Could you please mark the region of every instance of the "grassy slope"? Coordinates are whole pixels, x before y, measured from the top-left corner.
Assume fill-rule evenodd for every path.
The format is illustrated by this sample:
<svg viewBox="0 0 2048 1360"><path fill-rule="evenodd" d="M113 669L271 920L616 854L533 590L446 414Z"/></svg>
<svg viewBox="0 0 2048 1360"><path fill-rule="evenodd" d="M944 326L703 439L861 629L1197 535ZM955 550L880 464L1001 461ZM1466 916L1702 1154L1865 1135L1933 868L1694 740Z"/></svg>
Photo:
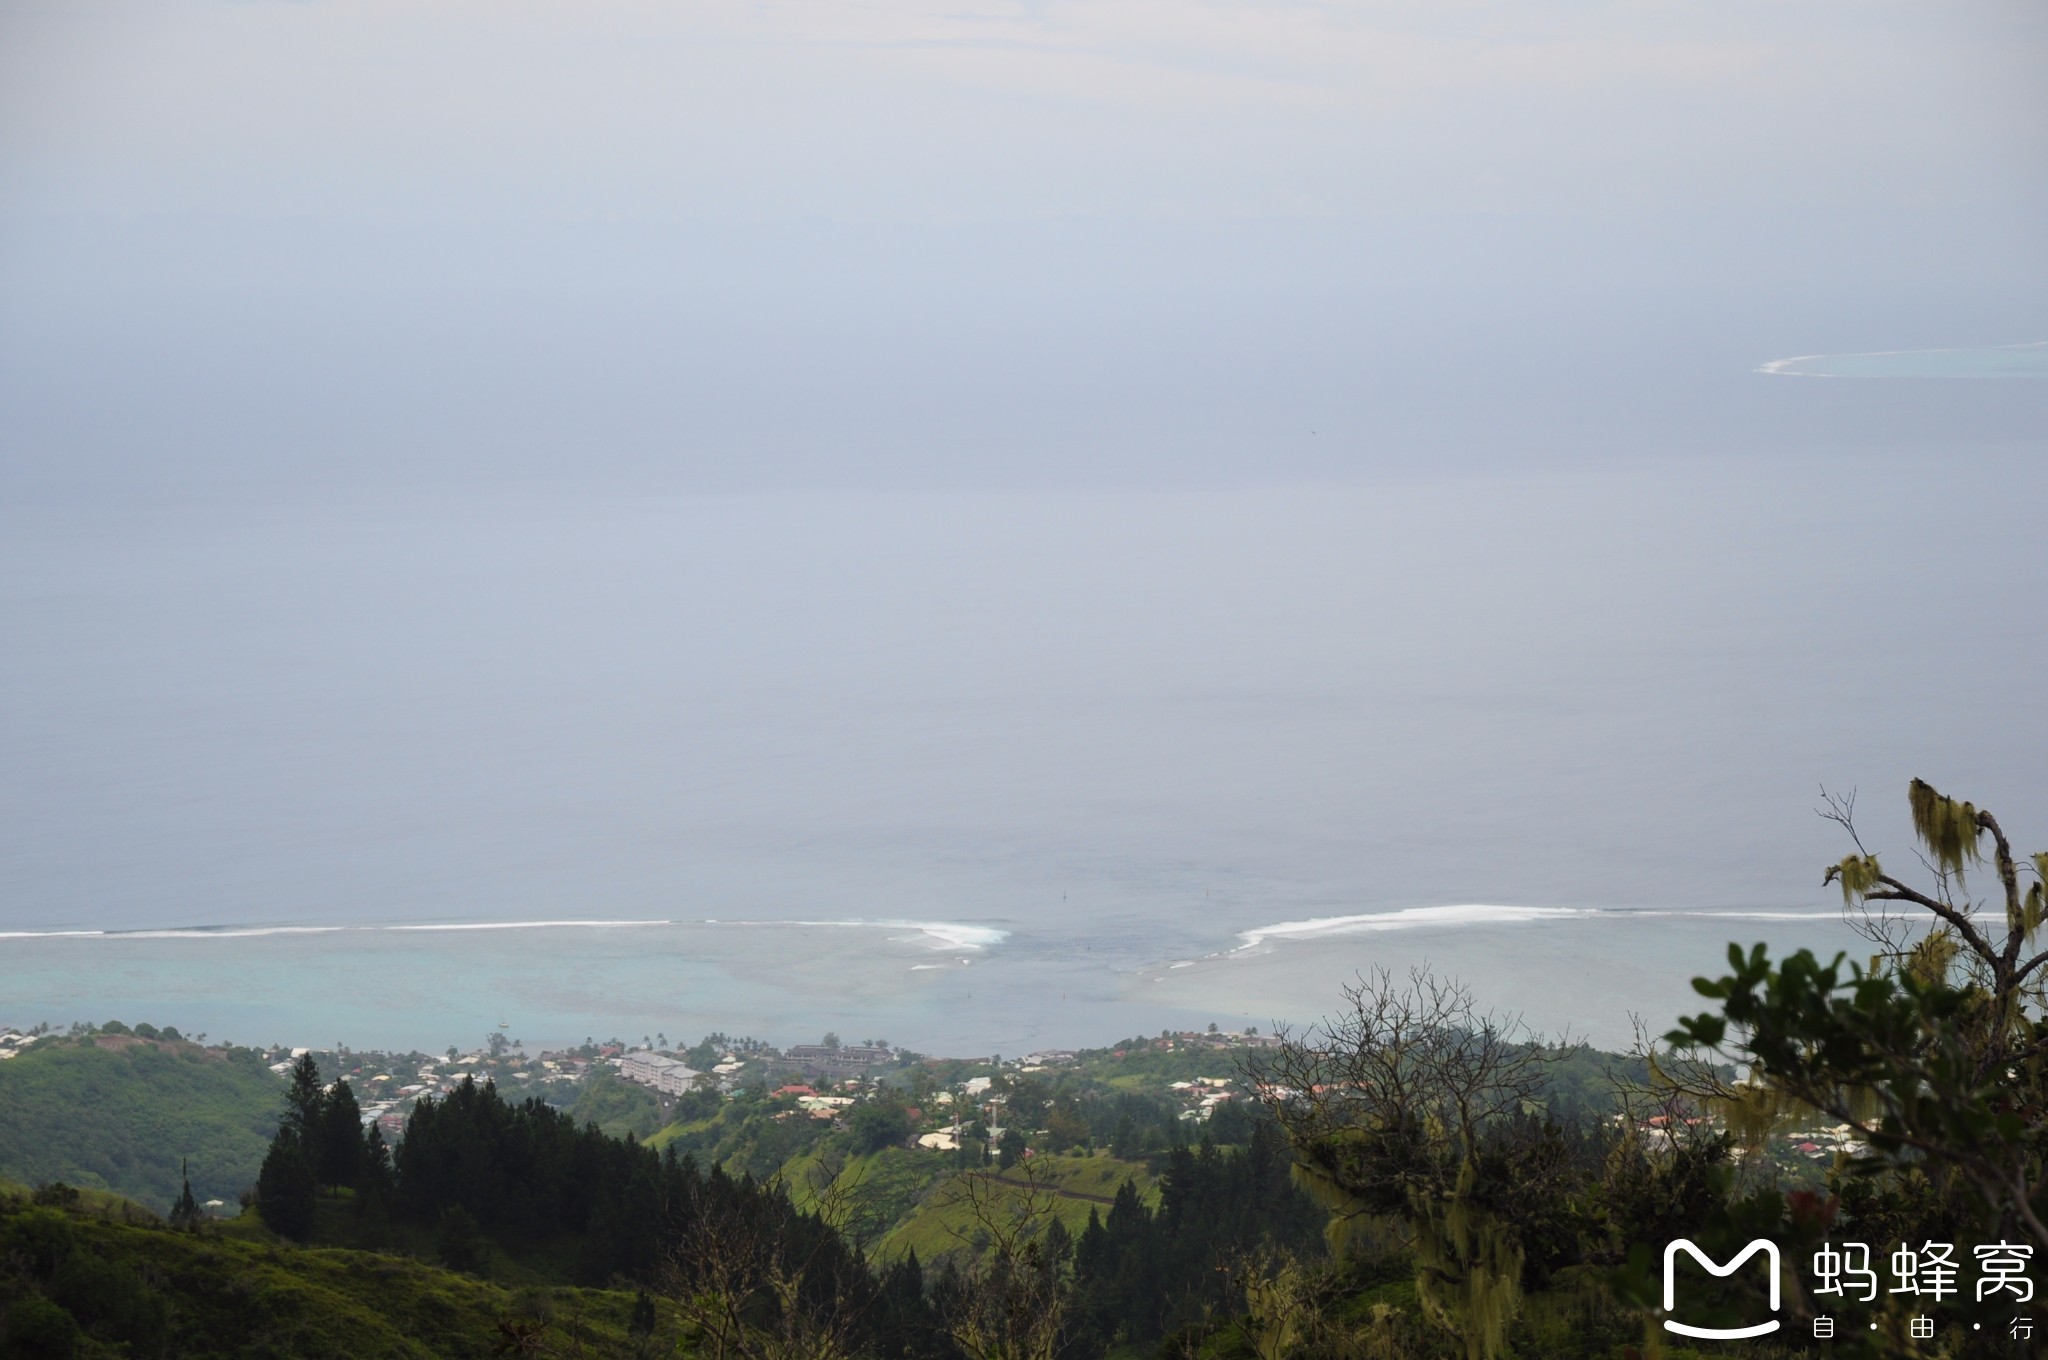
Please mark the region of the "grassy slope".
<svg viewBox="0 0 2048 1360"><path fill-rule="evenodd" d="M864 1244L878 1241L918 1211L952 1170L951 1159L935 1153L898 1148L889 1148L856 1158L818 1148L792 1159L783 1169L782 1178L797 1208L821 1213L836 1226Z"/></svg>
<svg viewBox="0 0 2048 1360"><path fill-rule="evenodd" d="M1157 1202L1152 1175L1144 1165L1098 1154L1084 1157L1050 1156L1033 1159L991 1179L976 1171L974 1192L986 1191L985 1202L997 1213L1020 1206L1031 1192L1023 1182L1032 1177L1049 1190L1048 1207L1076 1237L1085 1227L1091 1210L1106 1216L1117 1189L1126 1178L1132 1180L1146 1203ZM965 1188L950 1177L937 1182L924 1194L915 1210L878 1239L878 1254L887 1260L914 1250L927 1262L975 1241L976 1215Z"/></svg>
<svg viewBox="0 0 2048 1360"><path fill-rule="evenodd" d="M104 1218L114 1218L140 1222L155 1222L159 1217L154 1211L135 1201L111 1192L92 1189L78 1189L77 1209ZM29 1202L33 1194L33 1187L0 1176L0 1204L9 1201Z"/></svg>
<svg viewBox="0 0 2048 1360"><path fill-rule="evenodd" d="M1123 1059L1101 1057L1092 1059L1072 1070L1094 1076L1112 1089L1132 1091L1162 1091L1172 1082L1212 1078L1237 1079L1244 1054L1228 1051L1180 1048L1173 1051L1146 1049L1128 1051Z"/></svg>
<svg viewBox="0 0 2048 1360"><path fill-rule="evenodd" d="M923 1261L957 1249L973 1235L974 1219L951 1154L895 1147L853 1158L833 1149L817 1148L788 1161L780 1176L799 1210L818 1212L860 1242L873 1246L879 1259L894 1259L914 1249ZM1152 1175L1144 1163L1121 1161L1104 1153L1083 1157L1047 1156L992 1175L973 1173L993 1204L1020 1205L1037 1179L1053 1213L1076 1235L1085 1227L1091 1208L1106 1216L1119 1186L1130 1178L1147 1204L1157 1202Z"/></svg>
<svg viewBox="0 0 2048 1360"><path fill-rule="evenodd" d="M651 1091L622 1079L608 1069L594 1065L579 1091L577 1100L570 1113L578 1124L595 1122L606 1135L621 1139L628 1133L647 1141L663 1124L659 1101Z"/></svg>
<svg viewBox="0 0 2048 1360"><path fill-rule="evenodd" d="M659 1151L674 1145L678 1152L692 1156L704 1169L717 1162L730 1175L752 1174L759 1181L787 1175L787 1166L813 1149L820 1139L830 1137L829 1125L807 1118L778 1118L776 1109L757 1101L742 1098L728 1101L711 1117L671 1123L643 1139L644 1144Z"/></svg>
<svg viewBox="0 0 2048 1360"><path fill-rule="evenodd" d="M724 1110L715 1118L672 1123L641 1139L644 1145L659 1151L678 1139L701 1134L723 1127Z"/></svg>
<svg viewBox="0 0 2048 1360"><path fill-rule="evenodd" d="M229 1231L189 1234L75 1213L67 1215L81 1248L101 1260L132 1268L166 1298L170 1315L169 1353L183 1356L422 1357L487 1355L500 1340L499 1322L549 1313L548 1342L572 1354L578 1337L593 1357L633 1354L626 1332L634 1295L609 1291L560 1288L515 1291L401 1257L338 1249L296 1249ZM0 1265L0 1310L32 1288L26 1278ZM18 1199L0 1203L0 1234L21 1206ZM664 1308L657 1335L675 1336L674 1318Z"/></svg>
<svg viewBox="0 0 2048 1360"><path fill-rule="evenodd" d="M428 1261L439 1260L440 1250L437 1230L430 1226L385 1218L365 1225L358 1213L353 1191L322 1191L316 1200L312 1241L323 1247L398 1255ZM490 1253L481 1273L494 1283L508 1287L539 1286L574 1277L582 1245L581 1235L568 1235L552 1241L521 1243L515 1252L487 1234ZM253 1211L217 1223L215 1233L227 1239L266 1245L289 1245L270 1230Z"/></svg>
<svg viewBox="0 0 2048 1360"><path fill-rule="evenodd" d="M31 1184L61 1181L84 1188L116 1191L165 1212L180 1190L180 1159L189 1158L196 1198L232 1201L254 1180L283 1106L283 1086L273 1074L254 1063L233 1061L196 1045L106 1036L94 1045L46 1042L0 1065L0 1175Z"/></svg>

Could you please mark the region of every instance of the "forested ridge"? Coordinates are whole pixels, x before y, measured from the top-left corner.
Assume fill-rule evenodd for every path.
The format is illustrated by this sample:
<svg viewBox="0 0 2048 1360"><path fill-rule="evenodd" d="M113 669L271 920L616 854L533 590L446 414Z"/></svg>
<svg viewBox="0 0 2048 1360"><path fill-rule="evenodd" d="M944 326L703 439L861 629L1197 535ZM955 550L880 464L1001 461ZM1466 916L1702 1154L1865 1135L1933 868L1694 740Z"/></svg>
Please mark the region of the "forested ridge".
<svg viewBox="0 0 2048 1360"><path fill-rule="evenodd" d="M0 1176L33 1185L57 1180L77 1186L112 1189L166 1212L180 1191L182 1167L189 1162L198 1197L232 1202L249 1186L277 1124L281 1084L254 1049L204 1047L175 1035L137 1034L123 1026L85 1036L50 1036L0 1066Z"/></svg>

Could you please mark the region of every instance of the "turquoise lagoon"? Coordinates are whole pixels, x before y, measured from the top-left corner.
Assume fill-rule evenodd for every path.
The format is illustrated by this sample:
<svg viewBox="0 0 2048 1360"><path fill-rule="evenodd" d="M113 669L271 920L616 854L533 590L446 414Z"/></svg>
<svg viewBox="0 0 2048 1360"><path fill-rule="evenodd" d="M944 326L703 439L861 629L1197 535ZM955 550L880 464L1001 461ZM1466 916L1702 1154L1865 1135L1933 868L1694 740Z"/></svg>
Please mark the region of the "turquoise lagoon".
<svg viewBox="0 0 2048 1360"><path fill-rule="evenodd" d="M908 922L559 922L18 934L0 940L8 960L0 1022L147 1021L234 1042L437 1051L453 1043L469 1048L500 1028L530 1049L658 1033L689 1042L713 1030L787 1043L814 1040L828 1030L957 1057L1103 1044L1168 1028L1311 1023L1341 1005L1343 988L1368 970L1425 967L1467 982L1484 1007L1520 1016L1535 1030L1625 1047L1639 1018L1658 1033L1701 1005L1688 979L1721 968L1730 941L1865 956L1870 947L1828 910L1741 913L1451 906L1246 926L1204 954L1146 960L1144 943L1006 926Z"/></svg>

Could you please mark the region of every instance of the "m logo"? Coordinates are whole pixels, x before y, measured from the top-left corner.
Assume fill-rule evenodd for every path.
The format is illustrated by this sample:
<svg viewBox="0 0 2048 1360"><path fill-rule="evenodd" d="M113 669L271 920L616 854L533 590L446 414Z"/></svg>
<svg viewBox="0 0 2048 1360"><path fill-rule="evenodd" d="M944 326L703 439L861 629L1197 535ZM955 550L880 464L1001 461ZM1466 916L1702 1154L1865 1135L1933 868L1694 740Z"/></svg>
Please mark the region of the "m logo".
<svg viewBox="0 0 2048 1360"><path fill-rule="evenodd" d="M1753 1240L1725 1266L1717 1264L1688 1239L1677 1239L1668 1244L1664 1254L1663 1309L1668 1314L1675 1308L1675 1265L1678 1254L1682 1249L1712 1276L1723 1278L1731 1275L1760 1251L1767 1259L1769 1274L1769 1303L1772 1313L1779 1310L1781 1300L1780 1255L1776 1243L1762 1239ZM1687 1337L1718 1340L1752 1338L1768 1334L1778 1329L1781 1323L1775 1319L1748 1327L1732 1328L1706 1328L1687 1325L1667 1318L1663 1324L1666 1330Z"/></svg>

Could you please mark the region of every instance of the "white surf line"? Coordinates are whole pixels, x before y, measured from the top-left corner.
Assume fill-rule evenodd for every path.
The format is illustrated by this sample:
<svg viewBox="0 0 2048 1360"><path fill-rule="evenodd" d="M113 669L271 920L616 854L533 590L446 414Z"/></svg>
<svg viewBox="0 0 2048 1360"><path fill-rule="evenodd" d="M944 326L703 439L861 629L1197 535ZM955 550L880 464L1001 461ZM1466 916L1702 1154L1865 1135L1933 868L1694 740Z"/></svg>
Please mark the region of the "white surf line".
<svg viewBox="0 0 2048 1360"><path fill-rule="evenodd" d="M1858 907L1846 916L1843 909L1818 908L1807 911L1642 909L1609 910L1600 914L1612 917L1648 917L1743 921L1790 921L1851 923L1866 916L1875 919L1891 921L1934 921L1924 912L1872 907ZM1964 915L1974 919L1981 917L1990 918L1993 913L1964 911Z"/></svg>
<svg viewBox="0 0 2048 1360"><path fill-rule="evenodd" d="M1739 910L1718 911L1671 909L1624 909L1605 912L1607 916L1735 920L1840 921L1840 910L1816 909L1803 911Z"/></svg>
<svg viewBox="0 0 2048 1360"><path fill-rule="evenodd" d="M1237 933L1242 943L1231 954L1255 949L1271 940L1285 941L1423 927L1521 923L1536 920L1584 917L1599 914L1594 908L1522 907L1482 904L1463 904L1405 908L1390 911L1279 922Z"/></svg>
<svg viewBox="0 0 2048 1360"><path fill-rule="evenodd" d="M670 920L592 920L570 919L558 920L496 922L453 922L357 927L352 929L414 932L504 930L568 928L619 928L667 926L676 923Z"/></svg>
<svg viewBox="0 0 2048 1360"><path fill-rule="evenodd" d="M1170 961L1160 974L1211 960L1227 960L1249 953L1270 952L1269 943L1287 943L1340 935L1370 934L1393 930L1451 926L1509 924L1548 919L1581 918L1602 914L1599 909L1461 904L1410 908L1272 923L1237 932L1241 943L1231 949L1214 952L1199 959Z"/></svg>
<svg viewBox="0 0 2048 1360"><path fill-rule="evenodd" d="M934 950L979 952L1006 942L1011 932L1000 928L954 922L895 919L794 920L723 920L712 918L693 921L664 919L556 919L513 921L394 923L354 925L286 925L181 927L128 929L72 929L0 931L0 939L82 938L107 939L221 939L304 934L364 933L418 933L564 929L616 929L698 925L761 928L793 927L878 930L912 932Z"/></svg>
<svg viewBox="0 0 2048 1360"><path fill-rule="evenodd" d="M1963 346L1859 352L1801 355L1766 362L1754 371L1777 376L1841 377L1846 375L1827 373L1792 373L1787 371L1790 366L1816 360L1861 358L1866 357L1893 357L1902 355L1951 353L1981 351L2021 350L2048 347L2048 340L2005 345L1985 346Z"/></svg>
<svg viewBox="0 0 2048 1360"><path fill-rule="evenodd" d="M33 938L84 937L114 939L221 939L310 934L508 930L566 928L600 928L662 926L672 924L669 920L546 920L540 921L408 923L404 924L237 926L0 932L0 938Z"/></svg>
<svg viewBox="0 0 2048 1360"><path fill-rule="evenodd" d="M1814 354L1794 356L1766 362L1753 371L1764 374L1792 376L1838 376L1827 374L1786 374L1786 369L1793 365L1836 356Z"/></svg>
<svg viewBox="0 0 2048 1360"><path fill-rule="evenodd" d="M846 929L876 929L914 932L927 938L931 949L982 951L1006 941L1011 933L1005 929L952 922L938 922L897 919L855 919L830 920L803 919L787 920L736 920L706 919L702 924L734 927L792 927Z"/></svg>
<svg viewBox="0 0 2048 1360"><path fill-rule="evenodd" d="M1460 904L1409 908L1273 923L1238 932L1238 946L1192 959L1174 960L1142 970L1158 969L1161 981L1165 973L1214 960L1228 960L1244 954L1271 952L1269 945L1348 935L1364 935L1407 929L1526 923L1549 920L1578 919L1616 920L1637 917L1806 922L1818 924L1842 922L1841 912L1824 908L1801 911L1509 906L1492 904Z"/></svg>
<svg viewBox="0 0 2048 1360"><path fill-rule="evenodd" d="M258 927L201 927L0 932L0 938L14 939L61 938L91 938L113 940L144 940L240 938L277 935L337 933L354 928L339 926L262 926Z"/></svg>

